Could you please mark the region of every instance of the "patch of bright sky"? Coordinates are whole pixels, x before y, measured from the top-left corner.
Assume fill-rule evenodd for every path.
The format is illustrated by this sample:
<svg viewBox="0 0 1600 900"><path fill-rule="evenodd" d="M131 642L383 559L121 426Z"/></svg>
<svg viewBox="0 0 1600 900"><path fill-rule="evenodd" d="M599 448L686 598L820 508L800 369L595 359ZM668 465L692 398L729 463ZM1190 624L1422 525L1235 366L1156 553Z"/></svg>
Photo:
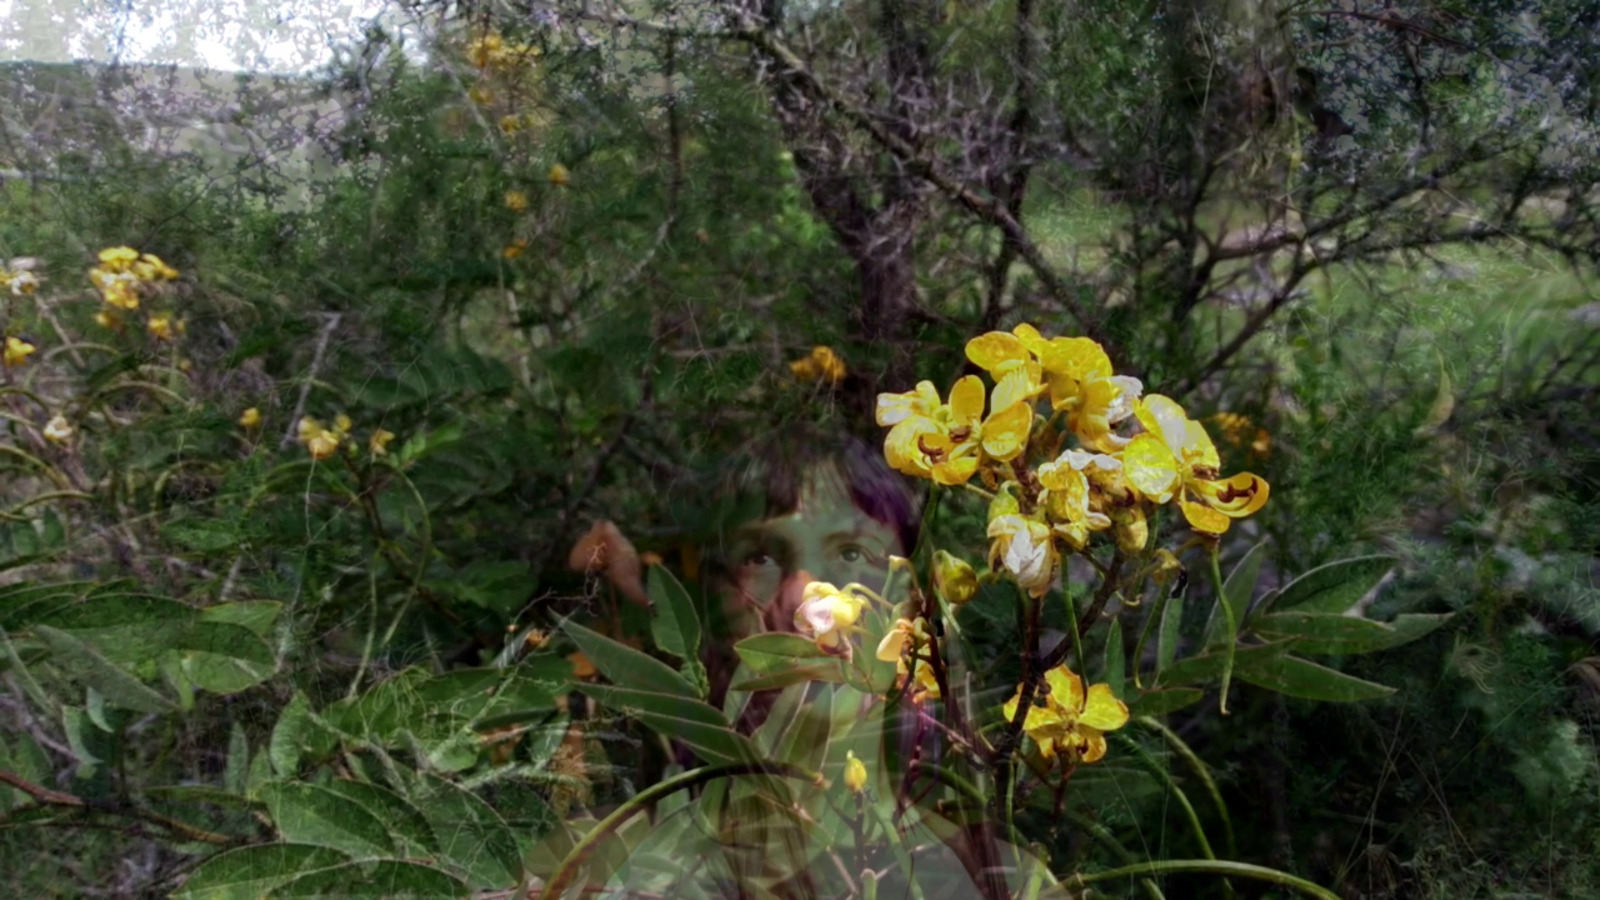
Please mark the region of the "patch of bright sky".
<svg viewBox="0 0 1600 900"><path fill-rule="evenodd" d="M406 30L404 13L387 0L31 0L0 0L0 27L0 59L64 62L74 59L203 67L218 70L303 73L330 62L336 48L357 42L365 25L377 19L392 33Z"/></svg>

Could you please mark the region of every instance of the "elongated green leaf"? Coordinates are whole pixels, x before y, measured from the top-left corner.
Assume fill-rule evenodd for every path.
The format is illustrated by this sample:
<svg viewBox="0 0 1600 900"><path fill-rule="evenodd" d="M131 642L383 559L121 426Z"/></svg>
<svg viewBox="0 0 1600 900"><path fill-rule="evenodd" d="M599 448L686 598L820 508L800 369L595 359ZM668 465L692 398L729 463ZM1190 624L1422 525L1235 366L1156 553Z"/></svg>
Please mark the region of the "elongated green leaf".
<svg viewBox="0 0 1600 900"><path fill-rule="evenodd" d="M376 900L411 900L433 900L437 898L467 897L472 894L467 884L435 868L410 861L384 860L374 863L349 863L304 874L273 889L267 896L276 900L280 898L372 898Z"/></svg>
<svg viewBox="0 0 1600 900"><path fill-rule="evenodd" d="M1157 716L1198 703L1204 696L1204 692L1197 688L1183 687L1179 688L1136 691L1132 692L1133 696L1126 701L1132 716L1148 715Z"/></svg>
<svg viewBox="0 0 1600 900"><path fill-rule="evenodd" d="M310 718L310 702L303 691L297 691L282 711L270 737L268 753L274 770L282 777L292 776L298 769L308 731L315 727Z"/></svg>
<svg viewBox="0 0 1600 900"><path fill-rule="evenodd" d="M211 857L193 871L174 895L174 900L258 900L274 888L304 874L348 862L348 856L329 847L306 844L273 843L228 850Z"/></svg>
<svg viewBox="0 0 1600 900"><path fill-rule="evenodd" d="M811 662L820 658L828 658L826 653L813 641L796 634L780 632L768 632L751 636L740 641L735 646L735 650L753 672L762 673L782 670L801 662Z"/></svg>
<svg viewBox="0 0 1600 900"><path fill-rule="evenodd" d="M621 712L666 735L683 741L711 762L737 762L756 758L753 747L745 737L735 732L721 712L700 700L672 695L604 685L579 684L576 688L609 708Z"/></svg>
<svg viewBox="0 0 1600 900"><path fill-rule="evenodd" d="M652 565L649 570L647 588L652 608L652 633L658 647L684 660L697 659L701 637L701 625L691 598L685 588L663 565Z"/></svg>
<svg viewBox="0 0 1600 900"><path fill-rule="evenodd" d="M97 598L57 609L38 619L38 626L47 626L95 646L104 657L118 664L134 666L147 664L172 647L197 619L199 615L194 609L166 598L124 594Z"/></svg>
<svg viewBox="0 0 1600 900"><path fill-rule="evenodd" d="M1158 681L1160 676L1175 660L1180 637L1180 633L1185 597L1182 592L1168 600L1162 613L1161 619L1158 624L1156 673Z"/></svg>
<svg viewBox="0 0 1600 900"><path fill-rule="evenodd" d="M342 779L335 779L324 785L326 789L366 808L385 826L404 855L410 857L431 856L439 852L439 844L427 819L412 804L393 792L375 785Z"/></svg>
<svg viewBox="0 0 1600 900"><path fill-rule="evenodd" d="M1157 686L1163 688L1206 683L1221 677L1227 665L1227 652L1219 649L1175 662L1161 671L1156 680ZM1290 649L1294 641L1282 641L1274 643L1250 647L1238 647L1234 654L1235 671L1249 660L1273 659L1280 657Z"/></svg>
<svg viewBox="0 0 1600 900"><path fill-rule="evenodd" d="M584 654L606 678L619 686L647 691L665 692L692 699L698 697L698 692L682 675L665 664L639 651L608 638L569 620L562 626Z"/></svg>
<svg viewBox="0 0 1600 900"><path fill-rule="evenodd" d="M412 797L416 807L426 819L442 850L442 863L479 890L501 890L515 885L522 876L520 854L515 837L507 824L495 810L477 796L443 779L428 775L422 779L423 790Z"/></svg>
<svg viewBox="0 0 1600 900"><path fill-rule="evenodd" d="M1109 685L1114 695L1119 699L1123 699L1125 695L1126 669L1125 653L1120 619L1113 619L1106 640L1104 683Z"/></svg>
<svg viewBox="0 0 1600 900"><path fill-rule="evenodd" d="M1236 673L1241 680L1291 696L1315 700L1337 702L1351 702L1382 698L1394 693L1394 688L1350 676L1327 667L1298 657L1284 656L1274 659L1267 658L1253 659L1236 667Z"/></svg>
<svg viewBox="0 0 1600 900"><path fill-rule="evenodd" d="M163 713L176 709L176 703L147 686L135 677L106 659L97 649L69 633L39 624L33 632L52 653L51 662L81 682L98 690L107 702L127 709L148 713Z"/></svg>
<svg viewBox="0 0 1600 900"><path fill-rule="evenodd" d="M1283 587L1272 603L1272 611L1294 611L1308 613L1341 613L1347 610L1371 589L1395 563L1395 557L1384 555L1373 555L1353 558L1326 564L1307 572Z"/></svg>
<svg viewBox="0 0 1600 900"><path fill-rule="evenodd" d="M1402 645L1424 636L1444 624L1453 614L1422 615L1416 614L1401 615L1392 623L1382 623L1366 619L1334 614L1290 611L1274 613L1262 617L1257 626L1256 631L1268 639L1298 638L1294 648L1299 653L1324 654L1359 654L1379 651Z"/></svg>
<svg viewBox="0 0 1600 900"><path fill-rule="evenodd" d="M181 662L183 672L196 687L220 694L229 694L247 689L271 677L276 672L276 659L270 647L253 631L245 626L221 622L200 621L174 640L174 653Z"/></svg>
<svg viewBox="0 0 1600 900"><path fill-rule="evenodd" d="M272 627L282 610L282 604L274 601L243 601L213 605L200 611L201 622L223 623L245 627L264 640L270 639L272 635Z"/></svg>
<svg viewBox="0 0 1600 900"><path fill-rule="evenodd" d="M1225 600L1233 613L1232 621L1237 624L1244 622L1245 615L1251 602L1265 557L1266 540L1254 545L1235 566L1224 581L1223 592ZM1206 628L1204 644L1209 647L1224 644L1235 636L1226 634L1228 618L1219 606L1212 609Z"/></svg>
<svg viewBox="0 0 1600 900"><path fill-rule="evenodd" d="M278 782L263 786L258 793L265 804L275 825L286 841L331 847L358 859L389 857L397 850L384 823L367 808L325 788L305 783Z"/></svg>
<svg viewBox="0 0 1600 900"><path fill-rule="evenodd" d="M238 721L234 721L230 730L229 751L224 771L223 786L228 791L242 796L246 791L250 757L250 750L247 738L242 726Z"/></svg>
<svg viewBox="0 0 1600 900"><path fill-rule="evenodd" d="M842 661L830 660L811 665L799 665L792 668L781 669L740 681L730 687L731 691L749 692L779 689L806 682L820 682L841 683L846 680Z"/></svg>

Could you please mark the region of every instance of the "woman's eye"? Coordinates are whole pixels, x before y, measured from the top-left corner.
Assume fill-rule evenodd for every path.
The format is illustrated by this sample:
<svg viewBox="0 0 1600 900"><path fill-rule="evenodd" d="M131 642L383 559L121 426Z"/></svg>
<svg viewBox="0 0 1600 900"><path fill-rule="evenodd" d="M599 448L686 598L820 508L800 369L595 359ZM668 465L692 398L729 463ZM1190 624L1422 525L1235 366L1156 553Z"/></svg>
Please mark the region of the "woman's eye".
<svg viewBox="0 0 1600 900"><path fill-rule="evenodd" d="M840 550L840 559L844 562L853 564L865 561L869 559L871 554L863 548L855 545L847 545Z"/></svg>
<svg viewBox="0 0 1600 900"><path fill-rule="evenodd" d="M775 564L775 560L768 554L761 551L756 551L749 554L745 560L745 565L761 567Z"/></svg>

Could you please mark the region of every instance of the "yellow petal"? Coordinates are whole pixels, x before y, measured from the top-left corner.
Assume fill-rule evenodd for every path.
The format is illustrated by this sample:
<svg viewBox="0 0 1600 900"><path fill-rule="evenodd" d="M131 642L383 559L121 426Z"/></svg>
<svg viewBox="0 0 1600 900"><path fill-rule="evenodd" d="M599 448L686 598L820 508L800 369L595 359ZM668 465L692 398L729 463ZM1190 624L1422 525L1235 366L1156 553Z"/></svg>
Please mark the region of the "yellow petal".
<svg viewBox="0 0 1600 900"><path fill-rule="evenodd" d="M1231 521L1229 517L1202 503L1185 500L1180 503L1183 514L1193 530L1207 534L1220 535L1227 531Z"/></svg>
<svg viewBox="0 0 1600 900"><path fill-rule="evenodd" d="M1107 745L1104 737L1098 731L1088 728L1080 729L1082 763L1093 763L1104 757L1107 750Z"/></svg>
<svg viewBox="0 0 1600 900"><path fill-rule="evenodd" d="M977 457L972 454L937 464L932 468L932 478L937 483L948 486L956 486L967 483L976 472L978 461Z"/></svg>
<svg viewBox="0 0 1600 900"><path fill-rule="evenodd" d="M1196 492L1202 496L1209 507L1231 518L1241 518L1252 514L1262 508L1268 500L1270 489L1266 481L1250 473L1239 473L1224 480L1205 482L1195 485Z"/></svg>
<svg viewBox="0 0 1600 900"><path fill-rule="evenodd" d="M1128 482L1145 496L1158 503L1164 503L1171 500L1180 483L1180 475L1177 461L1166 444L1153 434L1142 434L1135 437L1123 451L1122 459L1125 476Z"/></svg>
<svg viewBox="0 0 1600 900"><path fill-rule="evenodd" d="M902 393L882 393L877 396L876 421L881 426L891 426L913 415L930 416L939 405L937 390L931 381L923 380L914 390Z"/></svg>
<svg viewBox="0 0 1600 900"><path fill-rule="evenodd" d="M1030 353L1018 337L1008 333L995 331L970 339L966 346L966 355L973 363L991 374L996 374L999 369L1012 367L1030 360Z"/></svg>
<svg viewBox="0 0 1600 900"><path fill-rule="evenodd" d="M982 420L985 401L985 391L981 379L974 375L969 375L958 380L951 390L949 407L952 415L952 426L975 426Z"/></svg>
<svg viewBox="0 0 1600 900"><path fill-rule="evenodd" d="M1053 704L1057 704L1076 715L1077 711L1082 710L1085 695L1081 677L1063 665L1047 671L1045 676L1051 690L1050 700Z"/></svg>
<svg viewBox="0 0 1600 900"><path fill-rule="evenodd" d="M1030 362L1012 369L999 379L992 394L991 410L1005 410L1014 405L1032 400L1042 389L1038 364Z"/></svg>
<svg viewBox="0 0 1600 900"><path fill-rule="evenodd" d="M1026 447L1033 422L1033 413L1030 405L1026 403L1016 403L1009 408L990 417L982 426L982 444L984 449L992 458L1004 462L1012 460L1021 454Z"/></svg>
<svg viewBox="0 0 1600 900"><path fill-rule="evenodd" d="M1083 710L1079 718L1080 723L1102 731L1116 730L1124 726L1129 719L1129 711L1125 704L1116 698L1108 684L1096 684L1089 688Z"/></svg>
<svg viewBox="0 0 1600 900"><path fill-rule="evenodd" d="M1036 357L1042 358L1049 343L1032 324L1020 323L1013 329L1013 333L1028 351Z"/></svg>

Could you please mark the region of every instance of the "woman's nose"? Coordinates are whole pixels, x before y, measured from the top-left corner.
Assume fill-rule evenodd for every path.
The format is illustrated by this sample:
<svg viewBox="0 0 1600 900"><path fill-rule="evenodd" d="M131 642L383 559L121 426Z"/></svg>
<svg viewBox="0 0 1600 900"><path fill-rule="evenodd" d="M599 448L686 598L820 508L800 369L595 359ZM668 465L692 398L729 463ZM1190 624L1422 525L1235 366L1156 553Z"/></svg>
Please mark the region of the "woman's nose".
<svg viewBox="0 0 1600 900"><path fill-rule="evenodd" d="M768 607L768 620L765 624L770 631L796 631L795 614L801 604L805 588L815 580L808 570L802 568L786 574L781 583L777 601Z"/></svg>

